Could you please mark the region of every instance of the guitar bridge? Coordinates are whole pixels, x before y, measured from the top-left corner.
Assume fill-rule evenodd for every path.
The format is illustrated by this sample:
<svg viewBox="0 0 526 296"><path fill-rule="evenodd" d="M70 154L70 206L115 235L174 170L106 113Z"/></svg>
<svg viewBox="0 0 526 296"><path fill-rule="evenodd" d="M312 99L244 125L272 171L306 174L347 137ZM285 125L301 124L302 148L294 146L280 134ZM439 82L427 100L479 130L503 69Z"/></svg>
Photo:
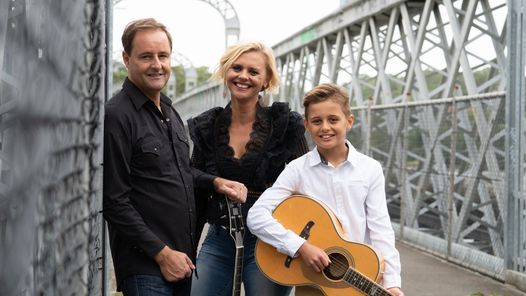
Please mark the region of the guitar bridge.
<svg viewBox="0 0 526 296"><path fill-rule="evenodd" d="M308 239L310 235L310 230L315 223L313 221L309 221L305 226L299 235L302 238L306 240L308 240ZM284 263L287 268L289 268L293 257L289 256L287 256Z"/></svg>

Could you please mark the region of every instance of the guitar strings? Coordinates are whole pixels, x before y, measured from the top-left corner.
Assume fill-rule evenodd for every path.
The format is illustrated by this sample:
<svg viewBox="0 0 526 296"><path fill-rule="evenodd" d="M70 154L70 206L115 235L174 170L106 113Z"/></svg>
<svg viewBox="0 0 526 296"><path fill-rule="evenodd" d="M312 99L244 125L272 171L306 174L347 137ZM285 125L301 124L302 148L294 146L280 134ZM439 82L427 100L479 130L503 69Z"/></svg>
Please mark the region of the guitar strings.
<svg viewBox="0 0 526 296"><path fill-rule="evenodd" d="M347 271L348 269L352 269L355 273L366 279L375 286L382 288L379 284L372 280L366 277L359 272L355 269L346 263L346 261L341 260L337 259L334 255L330 254L329 253L329 257L331 260L331 264L334 264L336 268L340 268Z"/></svg>
<svg viewBox="0 0 526 296"><path fill-rule="evenodd" d="M364 276L352 267L345 261L337 259L337 257L336 257L331 254L330 253L329 257L331 260L331 264L332 264L338 269L344 270L346 271L350 269L351 269L356 273L363 277L365 277ZM375 281L370 281L373 282Z"/></svg>
<svg viewBox="0 0 526 296"><path fill-rule="evenodd" d="M350 265L346 264L346 262L342 260L337 259L336 257L331 254L329 256L330 260L331 258L331 263L335 265L338 268L346 269L350 268Z"/></svg>

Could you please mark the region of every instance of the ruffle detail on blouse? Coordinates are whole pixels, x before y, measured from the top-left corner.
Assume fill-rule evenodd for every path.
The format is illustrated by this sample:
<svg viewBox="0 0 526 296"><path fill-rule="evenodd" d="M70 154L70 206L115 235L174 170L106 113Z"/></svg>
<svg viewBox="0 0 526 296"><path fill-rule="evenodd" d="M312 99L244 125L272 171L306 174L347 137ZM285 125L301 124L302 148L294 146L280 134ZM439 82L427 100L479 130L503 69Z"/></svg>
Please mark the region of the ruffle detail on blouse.
<svg viewBox="0 0 526 296"><path fill-rule="evenodd" d="M265 152L266 156L262 157L262 161L257 178L269 185L275 181L285 166L286 162L290 161L294 154L297 152L300 141L300 137L304 137L304 129L302 117L296 112L290 111L288 103L280 102L275 102L269 109L270 117L272 125L272 133Z"/></svg>
<svg viewBox="0 0 526 296"><path fill-rule="evenodd" d="M269 107L257 106L256 117L247 147L246 153L238 160L234 158L234 151L229 145L229 128L231 121L231 109L229 104L225 108L216 107L188 120L190 135L195 147L199 149L205 160L205 172L218 175L221 170L216 166L226 158L234 161L239 161L240 166L244 168L246 176L252 176L251 184L245 184L257 190L264 190L266 186L274 182L283 169L286 162L290 161L298 149L299 144L304 134L303 118L296 112L290 111L288 103L282 102L275 102Z"/></svg>
<svg viewBox="0 0 526 296"><path fill-rule="evenodd" d="M211 174L217 175L218 171L213 158L215 148L212 140L214 136L214 124L217 117L221 114L224 109L221 107L215 107L196 116L187 120L190 137L192 140L194 145L194 149L198 148L205 160L205 167L204 171Z"/></svg>

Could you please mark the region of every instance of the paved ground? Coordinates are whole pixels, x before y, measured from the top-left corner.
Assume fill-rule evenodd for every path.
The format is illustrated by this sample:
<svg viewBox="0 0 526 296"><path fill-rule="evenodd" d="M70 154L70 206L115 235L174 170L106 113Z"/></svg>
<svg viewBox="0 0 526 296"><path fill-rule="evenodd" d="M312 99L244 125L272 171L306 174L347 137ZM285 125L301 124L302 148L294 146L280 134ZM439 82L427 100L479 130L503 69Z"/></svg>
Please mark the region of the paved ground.
<svg viewBox="0 0 526 296"><path fill-rule="evenodd" d="M421 251L406 244L398 242L397 247L401 255L402 271L402 285L406 296L525 296L526 293L520 291L512 286L505 284L483 275L447 262L437 257ZM110 295L123 295L119 293L110 293ZM273 296L271 295L255 295L258 296Z"/></svg>
<svg viewBox="0 0 526 296"><path fill-rule="evenodd" d="M520 291L509 285L504 284L498 281L442 260L439 258L423 252L403 243L398 243L397 246L401 256L402 270L402 283L404 292L408 296L465 296L469 295L480 296L517 296L526 295L526 293Z"/></svg>

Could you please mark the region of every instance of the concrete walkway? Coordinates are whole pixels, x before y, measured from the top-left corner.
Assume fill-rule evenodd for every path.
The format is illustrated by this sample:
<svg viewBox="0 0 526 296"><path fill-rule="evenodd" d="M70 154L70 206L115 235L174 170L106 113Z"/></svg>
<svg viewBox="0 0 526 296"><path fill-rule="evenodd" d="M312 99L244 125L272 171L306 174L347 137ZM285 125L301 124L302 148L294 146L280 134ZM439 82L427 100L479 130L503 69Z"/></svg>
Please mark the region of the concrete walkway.
<svg viewBox="0 0 526 296"><path fill-rule="evenodd" d="M521 296L526 294L511 286L500 282L488 277L445 261L439 258L421 251L406 244L398 242L397 247L400 253L402 266L402 284L404 292L408 296L484 296Z"/></svg>
<svg viewBox="0 0 526 296"><path fill-rule="evenodd" d="M526 293L519 290L510 285L508 285L483 275L445 261L437 257L424 252L402 242L397 242L397 248L400 252L402 268L402 282L403 290L407 296L525 296ZM112 291L109 295L122 296L122 294ZM245 296L244 291L242 291L242 296Z"/></svg>

